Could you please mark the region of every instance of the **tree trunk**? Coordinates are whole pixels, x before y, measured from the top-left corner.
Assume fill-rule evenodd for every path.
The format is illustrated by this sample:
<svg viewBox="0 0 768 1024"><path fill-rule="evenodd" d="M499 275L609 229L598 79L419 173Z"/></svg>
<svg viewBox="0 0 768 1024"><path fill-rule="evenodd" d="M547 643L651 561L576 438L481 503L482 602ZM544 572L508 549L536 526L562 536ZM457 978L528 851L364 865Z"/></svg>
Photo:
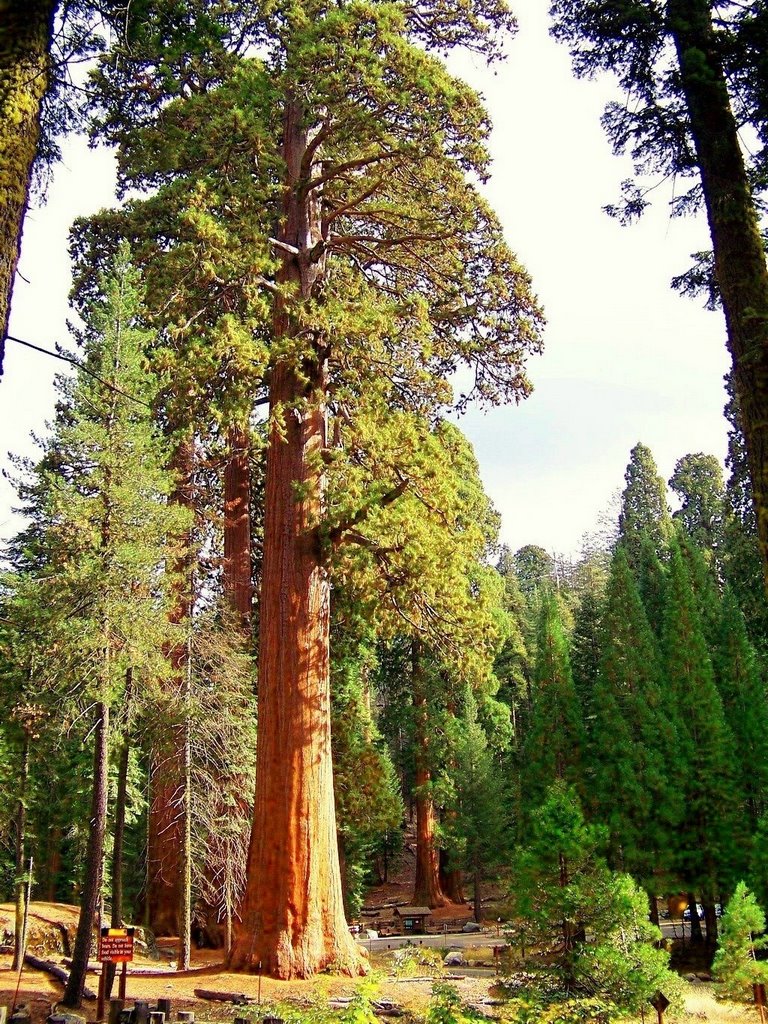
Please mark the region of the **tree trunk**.
<svg viewBox="0 0 768 1024"><path fill-rule="evenodd" d="M109 707L104 701L96 704L96 719L94 753L91 814L85 876L80 903L80 913L70 973L62 1001L63 1005L73 1008L81 1006L92 942L94 919L99 900L103 866L103 851L106 825L108 786Z"/></svg>
<svg viewBox="0 0 768 1024"><path fill-rule="evenodd" d="M58 878L61 868L61 853L62 831L60 825L52 825L47 839L46 876L47 880L45 893L45 897L48 902L56 902L57 898Z"/></svg>
<svg viewBox="0 0 768 1024"><path fill-rule="evenodd" d="M26 904L24 871L25 871L26 820L26 804L30 763L31 736L29 731L25 728L19 784L19 795L17 807L15 846L16 896L15 904L14 953L12 970L18 972L23 962L24 924Z"/></svg>
<svg viewBox="0 0 768 1024"><path fill-rule="evenodd" d="M127 800L127 782L130 747L129 739L126 735L121 748L118 769L116 801L115 806L112 863L112 900L110 925L114 928L122 928L123 916L123 870L125 823ZM106 971L105 998L110 998L115 975L115 963L103 965ZM127 674L126 693L130 693L130 679L131 669Z"/></svg>
<svg viewBox="0 0 768 1024"><path fill-rule="evenodd" d="M463 890L463 873L461 869L447 867L448 857L447 851L440 849L439 854L439 872L440 886L448 901L457 904L465 903L466 899Z"/></svg>
<svg viewBox="0 0 768 1024"><path fill-rule="evenodd" d="M192 905L191 867L192 863L191 818L192 773L190 704L191 694L191 652L187 651L187 658L185 668L183 744L183 770L181 804L181 825L182 839L179 893L179 951L177 963L177 970L189 970L191 957L191 929Z"/></svg>
<svg viewBox="0 0 768 1024"><path fill-rule="evenodd" d="M481 865L479 857L475 857L473 864L473 887L474 919L478 924L482 919L481 890Z"/></svg>
<svg viewBox="0 0 768 1024"><path fill-rule="evenodd" d="M698 914L698 910L695 893L690 892L687 894L688 902L688 908L690 911L691 941L695 943L703 943L704 939Z"/></svg>
<svg viewBox="0 0 768 1024"><path fill-rule="evenodd" d="M652 893L648 893L649 907L649 916L651 921L656 927L660 927L660 922L657 897Z"/></svg>
<svg viewBox="0 0 768 1024"><path fill-rule="evenodd" d="M0 316L0 376L2 375L5 339L8 329L11 299L20 250L23 223L28 203L31 173L38 146L41 103L50 83L50 48L53 35L53 19L58 0L0 0L0 148Z"/></svg>
<svg viewBox="0 0 768 1024"><path fill-rule="evenodd" d="M185 729L183 724L171 727L165 742L153 751L150 770L150 802L148 828L147 880L147 921L157 936L177 936L181 934L180 910L182 897L183 854L184 844L184 755ZM169 617L171 624L183 629L191 614L191 550L192 538L190 530L179 538L180 552L175 570L177 574L174 605ZM177 474L177 483L171 500L187 509L193 508L194 445L191 435L178 444L173 461L173 467ZM168 652L174 672L170 683L183 691L185 685L188 650L186 639L181 637Z"/></svg>
<svg viewBox="0 0 768 1024"><path fill-rule="evenodd" d="M668 0L669 29L674 39L702 184L714 253L715 271L723 305L747 452L764 570L768 579L768 274L757 214L745 166L712 23L710 0Z"/></svg>
<svg viewBox="0 0 768 1024"><path fill-rule="evenodd" d="M250 441L247 431L240 427L232 427L228 433L229 455L224 475L224 543L223 588L228 604L237 615L244 632L250 637L252 630L252 604L253 594L251 561L250 476L249 457Z"/></svg>
<svg viewBox="0 0 768 1024"><path fill-rule="evenodd" d="M706 944L714 949L717 943L718 933L718 921L714 901L708 899L703 903L704 917L706 928Z"/></svg>
<svg viewBox="0 0 768 1024"><path fill-rule="evenodd" d="M329 647L330 585L317 528L325 504L322 455L326 445L325 403L327 355L322 338L309 341L300 367L289 356L277 359L270 378L270 406L276 414L270 428L266 475L263 574L260 602L257 768L253 824L241 916L230 960L233 969L243 969L260 962L265 973L282 979L308 977L332 963L351 974L361 969L360 953L348 930L344 915L337 845L330 740ZM285 104L283 150L287 178L280 241L300 252L297 258L282 248L283 263L277 280L292 291L291 299L275 299L272 339L278 348L296 330L289 306L311 298L322 269L309 253L320 238L319 197L302 186L311 169L302 166L309 142L302 106L289 98Z"/></svg>
<svg viewBox="0 0 768 1024"><path fill-rule="evenodd" d="M415 726L416 768L415 785L416 823L416 868L413 901L414 906L425 906L432 909L446 905L450 902L443 891L440 883L439 858L435 835L436 818L434 804L431 794L431 771L429 745L429 724L428 705L422 658L421 642L415 638L412 642L412 677Z"/></svg>

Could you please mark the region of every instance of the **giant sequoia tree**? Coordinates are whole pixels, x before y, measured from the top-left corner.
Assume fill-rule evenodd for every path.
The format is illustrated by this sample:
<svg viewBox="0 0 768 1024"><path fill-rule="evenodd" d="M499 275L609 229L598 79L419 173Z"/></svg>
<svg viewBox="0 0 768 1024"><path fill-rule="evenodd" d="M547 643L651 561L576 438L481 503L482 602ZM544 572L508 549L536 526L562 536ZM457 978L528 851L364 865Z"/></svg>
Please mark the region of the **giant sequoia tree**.
<svg viewBox="0 0 768 1024"><path fill-rule="evenodd" d="M713 246L716 288L722 301L751 474L764 567L768 573L768 272L750 175L739 139L740 122L750 121L764 141L766 81L760 34L765 32L764 4L757 2L720 4L701 0L553 0L554 35L570 44L577 73L589 75L604 69L616 74L629 101L610 105L603 120L617 152L630 151L639 173L697 176L698 186L677 202L682 210L704 202ZM645 194L635 185L625 182L625 215L639 214L646 204ZM764 182L764 150L755 169Z"/></svg>
<svg viewBox="0 0 768 1024"><path fill-rule="evenodd" d="M104 127L121 146L122 184L158 189L154 198L134 203L116 218L135 240L157 309L166 319L168 351L176 350L173 402L261 385L270 405L260 622L258 778L248 882L231 963L238 968L257 962L278 977L305 976L333 961L354 971L358 956L345 927L339 878L330 755L328 676L330 557L378 507L395 501L409 486L394 463L349 510L327 510L326 475L338 457L328 423L364 420L371 405L431 414L453 401L447 376L464 364L469 384L457 402L516 400L529 390L522 365L527 352L537 349L539 316L526 275L504 242L498 222L467 177L487 173L487 119L476 95L428 52L463 43L491 57L512 17L501 3L471 4L448 19L438 4L292 2L276 5L196 3L170 18L166 4L156 4L129 48L103 69ZM261 59L240 59L236 45L257 40ZM95 230L108 237L109 216ZM166 45L176 30L180 46Z"/></svg>

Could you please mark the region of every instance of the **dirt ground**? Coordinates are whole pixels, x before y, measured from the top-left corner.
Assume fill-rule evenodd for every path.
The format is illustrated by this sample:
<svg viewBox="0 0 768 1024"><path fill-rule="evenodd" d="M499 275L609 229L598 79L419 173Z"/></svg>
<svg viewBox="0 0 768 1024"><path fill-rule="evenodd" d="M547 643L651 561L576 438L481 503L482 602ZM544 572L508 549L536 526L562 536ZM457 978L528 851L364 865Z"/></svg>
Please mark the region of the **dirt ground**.
<svg viewBox="0 0 768 1024"><path fill-rule="evenodd" d="M178 973L169 965L173 952L173 940L160 940L164 957L159 961L137 956L127 978L127 1003L141 998L153 1003L159 998L171 998L174 1010L194 1010L197 1019L208 1024L229 1024L237 1017L261 1018L280 1002L327 1005L329 999L353 995L357 982L343 977L321 976L310 981L282 982L256 976L229 973L224 969L220 950L195 950L192 970ZM20 979L11 969L11 955L0 953L0 1006L29 1005L33 1024L42 1024L62 996L63 987L47 973L25 966ZM76 929L77 908L59 904L32 904L29 925L29 951L63 966ZM716 1000L711 983L690 982L682 1024L740 1024L749 1021L758 1024L759 1018L756 1008ZM421 1017L429 1002L433 980L396 979L391 972L391 954L374 955L372 965L380 979L376 998L388 1000ZM490 971L483 977L466 977L452 981L463 1000L491 1017L499 1010L487 1001L494 981ZM196 997L195 988L239 994L249 997L248 1007ZM0 944L10 942L13 932L13 906L0 905ZM493 960L489 945L463 951L470 962ZM88 999L80 1012L90 1022L96 1018L96 1002ZM87 985L95 991L99 985L95 971L89 974ZM655 1014L650 1008L644 1024L655 1024Z"/></svg>
<svg viewBox="0 0 768 1024"><path fill-rule="evenodd" d="M201 951L196 955L195 970L178 973L164 968L151 975L129 975L127 989L128 1003L139 997L154 1002L163 997L172 999L174 1010L194 1010L197 1020L227 1024L237 1016L261 1017L276 1004L284 1001L306 1005L317 1003L324 1005L332 997L353 995L356 982L341 978L323 976L307 982L281 982L249 975L226 973L220 963L211 963L211 951ZM760 1021L756 1009L716 1000L711 983L692 982L689 987L683 1024L737 1024ZM46 973L26 968L21 978L17 1002L30 1005L33 1024L41 1024L55 1007L62 994L62 986ZM429 980L399 980L389 975L382 980L378 989L378 997L389 1000L416 1014L422 1014L429 1000L432 984ZM485 1003L492 981L485 978L466 978L453 981L463 1001L471 1003L483 1012L493 1015L495 1008ZM197 988L244 994L254 999L261 997L261 1005L254 1003L245 1008L231 1004L198 999L193 991ZM0 956L0 1005L13 1006L17 977L11 970L11 956ZM95 1020L96 1002L86 1001L80 1013L90 1021ZM95 975L89 975L89 986L96 989L97 983ZM649 1009L647 1024L655 1020L655 1013Z"/></svg>

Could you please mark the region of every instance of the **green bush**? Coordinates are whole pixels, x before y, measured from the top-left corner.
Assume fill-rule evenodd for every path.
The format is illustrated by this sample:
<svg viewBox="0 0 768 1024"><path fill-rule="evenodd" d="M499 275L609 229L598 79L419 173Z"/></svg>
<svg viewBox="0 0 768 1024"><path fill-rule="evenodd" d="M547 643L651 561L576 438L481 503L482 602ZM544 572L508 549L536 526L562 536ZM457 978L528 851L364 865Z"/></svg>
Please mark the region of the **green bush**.
<svg viewBox="0 0 768 1024"><path fill-rule="evenodd" d="M735 999L752 999L752 984L768 981L768 964L755 961L755 951L766 946L768 939L762 935L766 925L764 912L757 903L756 898L742 880L737 886L722 916L718 948L713 961L713 976L719 984L721 993Z"/></svg>

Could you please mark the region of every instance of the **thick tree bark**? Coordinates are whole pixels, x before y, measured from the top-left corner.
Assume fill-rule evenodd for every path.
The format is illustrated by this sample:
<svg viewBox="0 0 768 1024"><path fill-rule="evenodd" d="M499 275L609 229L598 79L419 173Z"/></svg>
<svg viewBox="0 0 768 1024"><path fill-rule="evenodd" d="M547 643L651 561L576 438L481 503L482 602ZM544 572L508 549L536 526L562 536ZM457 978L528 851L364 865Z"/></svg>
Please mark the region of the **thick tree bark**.
<svg viewBox="0 0 768 1024"><path fill-rule="evenodd" d="M166 742L153 752L150 776L151 795L148 828L147 885L147 920L155 934L161 936L180 936L182 931L180 909L182 904L184 831L184 767L185 729L183 723L170 729ZM176 569L177 577L174 606L169 617L172 625L182 626L191 615L191 532L179 538L181 551ZM173 461L173 467L177 474L177 484L171 500L188 509L193 507L194 446L191 436L179 443ZM169 652L174 674L171 685L184 690L188 653L186 641L181 638Z"/></svg>
<svg viewBox="0 0 768 1024"><path fill-rule="evenodd" d="M416 866L413 901L413 905L434 908L447 905L450 901L443 891L440 882L439 857L435 834L436 818L434 804L430 791L431 776L428 705L422 660L421 642L415 638L412 642L412 679L415 726L416 767L415 784L416 824Z"/></svg>
<svg viewBox="0 0 768 1024"><path fill-rule="evenodd" d="M668 0L669 29L674 40L702 184L714 253L715 271L723 305L753 489L758 531L764 569L768 580L768 274L757 215L747 175L712 22L710 0Z"/></svg>
<svg viewBox="0 0 768 1024"><path fill-rule="evenodd" d="M250 441L247 431L240 427L232 427L228 433L229 455L224 475L224 544L223 589L229 605L238 616L244 632L250 637L252 630L252 606L253 592L251 568L250 477L249 457Z"/></svg>
<svg viewBox="0 0 768 1024"><path fill-rule="evenodd" d="M85 877L81 895L80 912L70 974L62 1001L63 1005L73 1008L81 1006L91 948L95 914L98 906L103 866L103 850L106 827L108 784L109 706L104 701L96 705L96 718L93 771L91 815Z"/></svg>
<svg viewBox="0 0 768 1024"><path fill-rule="evenodd" d="M330 735L329 652L330 586L317 529L323 510L324 489L322 456L326 443L325 395L327 354L321 337L310 342L300 368L289 358L279 358L271 371L270 405L277 415L271 424L266 475L263 576L260 600L257 779L246 889L230 963L235 970L260 963L266 974L285 979L310 976L332 963L350 973L361 970L360 953L347 927L344 915L337 845ZM309 141L300 104L287 98L284 116L283 153L287 176L280 240L283 263L278 280L291 288L293 301L310 300L323 271L311 252L320 237L319 199L303 187L311 169L305 166ZM277 346L295 332L288 299L275 301L273 336Z"/></svg>
<svg viewBox="0 0 768 1024"><path fill-rule="evenodd" d="M41 103L49 85L50 48L53 32L53 19L58 0L0 0L0 376L2 375L5 339L7 333L11 299L20 250L23 222L28 202L31 173L38 146Z"/></svg>

